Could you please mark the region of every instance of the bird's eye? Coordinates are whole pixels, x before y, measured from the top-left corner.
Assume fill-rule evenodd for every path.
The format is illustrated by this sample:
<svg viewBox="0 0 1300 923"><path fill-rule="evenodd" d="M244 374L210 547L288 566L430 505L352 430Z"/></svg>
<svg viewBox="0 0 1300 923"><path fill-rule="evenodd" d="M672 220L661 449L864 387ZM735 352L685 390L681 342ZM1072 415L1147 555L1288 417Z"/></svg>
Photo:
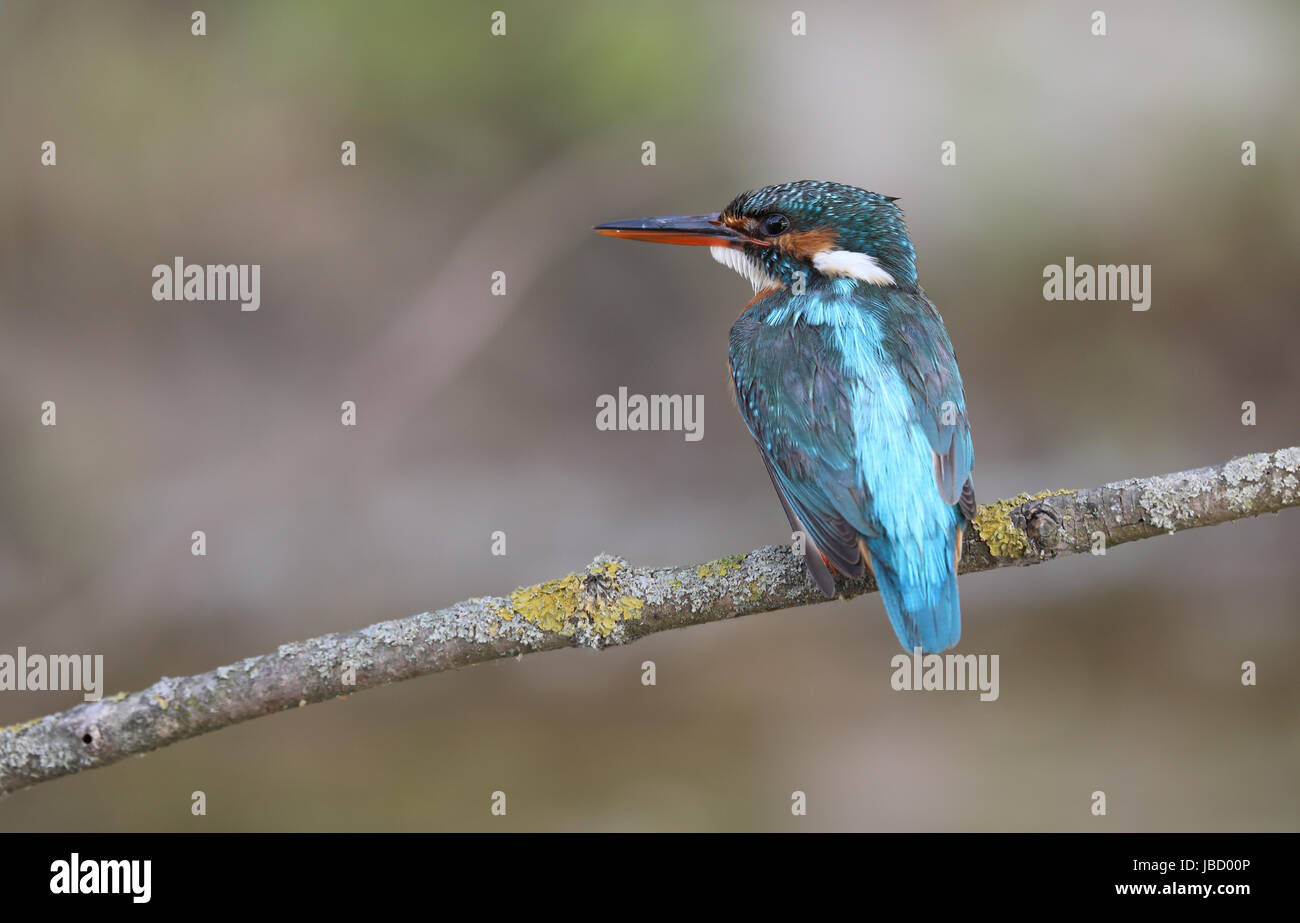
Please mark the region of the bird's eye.
<svg viewBox="0 0 1300 923"><path fill-rule="evenodd" d="M772 214L763 219L762 224L763 233L769 236L776 236L784 233L789 229L790 223L788 218L781 214Z"/></svg>

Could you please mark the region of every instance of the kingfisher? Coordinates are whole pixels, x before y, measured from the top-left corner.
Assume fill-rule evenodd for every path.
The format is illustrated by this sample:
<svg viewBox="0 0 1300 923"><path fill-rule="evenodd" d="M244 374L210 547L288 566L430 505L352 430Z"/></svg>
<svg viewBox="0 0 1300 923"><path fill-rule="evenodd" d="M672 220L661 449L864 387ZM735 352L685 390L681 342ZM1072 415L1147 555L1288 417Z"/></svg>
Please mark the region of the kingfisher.
<svg viewBox="0 0 1300 923"><path fill-rule="evenodd" d="M748 279L755 292L730 330L729 365L737 405L755 442L793 530L802 537L807 571L826 597L836 597L835 577L873 575L894 630L904 650L937 653L955 645L961 633L957 575L965 526L975 515L972 438L957 361L941 316L918 284L915 254L897 198L838 183L804 180L743 192L720 212L626 220L596 226L600 234L632 240L709 247L713 258Z"/></svg>

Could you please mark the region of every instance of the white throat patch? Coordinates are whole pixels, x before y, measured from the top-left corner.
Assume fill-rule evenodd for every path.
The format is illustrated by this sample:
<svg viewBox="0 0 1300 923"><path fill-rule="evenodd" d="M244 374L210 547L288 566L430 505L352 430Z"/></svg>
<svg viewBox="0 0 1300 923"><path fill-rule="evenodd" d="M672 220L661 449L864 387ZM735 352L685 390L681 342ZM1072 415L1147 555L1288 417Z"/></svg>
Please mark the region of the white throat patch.
<svg viewBox="0 0 1300 923"><path fill-rule="evenodd" d="M723 246L710 246L710 253L717 262L734 270L751 283L756 294L762 288L780 287L781 283L767 272L759 263L743 251Z"/></svg>
<svg viewBox="0 0 1300 923"><path fill-rule="evenodd" d="M817 253L813 258L813 266L824 275L849 277L872 284L884 286L893 286L897 284L893 276L881 267L875 258L865 253L845 250L828 250Z"/></svg>

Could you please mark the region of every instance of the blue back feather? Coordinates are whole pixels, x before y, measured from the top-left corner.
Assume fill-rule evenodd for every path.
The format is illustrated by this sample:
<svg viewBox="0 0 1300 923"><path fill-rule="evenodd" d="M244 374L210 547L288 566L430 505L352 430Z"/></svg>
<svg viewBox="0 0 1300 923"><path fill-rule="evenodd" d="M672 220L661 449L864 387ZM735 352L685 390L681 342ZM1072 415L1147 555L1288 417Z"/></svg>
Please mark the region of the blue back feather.
<svg viewBox="0 0 1300 923"><path fill-rule="evenodd" d="M784 288L753 303L733 326L730 355L739 405L793 521L807 532L811 543L842 573L855 577L864 570L857 541L866 544L885 606L903 648L938 652L956 643L961 631L954 559L956 531L964 527L963 488L968 489L973 455L960 378L952 348L938 313L919 290L870 285L851 279L827 279L796 296ZM808 565L818 575L811 551Z"/></svg>

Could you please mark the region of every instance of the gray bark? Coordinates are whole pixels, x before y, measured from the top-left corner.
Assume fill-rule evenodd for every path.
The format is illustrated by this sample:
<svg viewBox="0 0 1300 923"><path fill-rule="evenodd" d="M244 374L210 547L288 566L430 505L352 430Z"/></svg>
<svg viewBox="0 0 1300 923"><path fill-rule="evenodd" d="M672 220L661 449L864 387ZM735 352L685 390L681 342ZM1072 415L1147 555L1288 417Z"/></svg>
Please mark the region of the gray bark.
<svg viewBox="0 0 1300 923"><path fill-rule="evenodd" d="M0 794L100 766L256 717L417 676L499 658L575 646L598 648L629 643L648 634L755 613L827 601L806 575L801 557L778 545L697 565L657 568L633 567L620 559L602 555L581 572L499 597L473 598L436 611L283 645L278 650L194 676L163 679L146 689L80 705L60 713L0 729ZM1114 546L1182 529L1209 526L1300 505L1300 447L1237 458L1222 465L1160 476L1132 479L1095 488L1022 495L980 508L965 537L961 573L1030 564ZM870 576L838 584L844 599L875 590Z"/></svg>

